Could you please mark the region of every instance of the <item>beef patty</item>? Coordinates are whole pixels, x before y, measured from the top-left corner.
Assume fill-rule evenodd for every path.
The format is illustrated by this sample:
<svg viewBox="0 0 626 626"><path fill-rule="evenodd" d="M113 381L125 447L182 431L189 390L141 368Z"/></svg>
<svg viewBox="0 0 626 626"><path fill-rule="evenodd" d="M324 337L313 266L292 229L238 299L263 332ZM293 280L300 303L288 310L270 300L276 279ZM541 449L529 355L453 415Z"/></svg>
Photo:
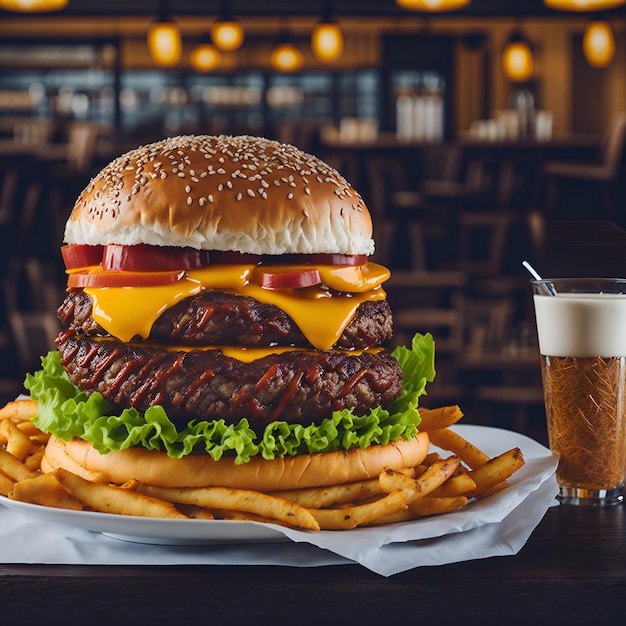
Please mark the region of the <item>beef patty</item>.
<svg viewBox="0 0 626 626"><path fill-rule="evenodd" d="M94 339L78 335L73 330L60 333L58 344L62 363L72 382L88 392L98 391L110 402L121 407L133 407L142 412L154 404L162 405L169 418L180 427L192 419L207 420L223 418L227 423L235 423L246 417L255 431L261 433L265 425L276 419L307 424L329 416L333 410L353 407L356 415L364 414L374 406L387 406L401 393L403 372L395 358L386 351L368 352L353 354L337 351L322 352L299 350L270 355L247 363L226 356L219 350L198 350L171 352L138 344L126 344L113 339Z"/></svg>
<svg viewBox="0 0 626 626"><path fill-rule="evenodd" d="M311 347L301 331L289 316L276 306L262 303L250 297L228 294L217 291L207 291L198 295L186 298L164 312L153 325L147 340L164 344L193 346L208 345L233 345L256 346L287 345ZM360 304L355 315L334 346L343 349L363 349L381 344L392 337L392 314L387 301L366 302ZM58 316L65 327L85 335L107 336L106 331L99 326L92 316L92 301L89 295L83 291L70 291L58 310Z"/></svg>

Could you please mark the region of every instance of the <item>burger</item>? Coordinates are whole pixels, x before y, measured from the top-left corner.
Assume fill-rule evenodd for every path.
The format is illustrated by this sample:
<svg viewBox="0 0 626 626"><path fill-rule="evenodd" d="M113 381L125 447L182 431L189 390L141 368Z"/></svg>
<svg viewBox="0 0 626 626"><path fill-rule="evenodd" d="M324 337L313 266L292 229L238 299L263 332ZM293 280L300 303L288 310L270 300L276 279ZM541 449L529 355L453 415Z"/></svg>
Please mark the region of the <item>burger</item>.
<svg viewBox="0 0 626 626"><path fill-rule="evenodd" d="M411 346L386 349L392 334L392 315L383 286L390 270L368 260L374 251L372 219L362 198L338 172L323 161L290 145L257 137L192 135L170 138L134 149L109 163L80 194L66 224L62 253L67 275L67 293L57 312L62 325L55 349L42 358L42 369L26 377L25 385L40 407L34 423L51 435L41 467L47 472L62 467L88 477L99 476L119 485L132 478L148 484L173 487L228 486L268 491L349 482L378 475L383 469L416 465L427 455L428 436L419 432L418 399L434 376L434 346L431 335L416 335Z"/></svg>

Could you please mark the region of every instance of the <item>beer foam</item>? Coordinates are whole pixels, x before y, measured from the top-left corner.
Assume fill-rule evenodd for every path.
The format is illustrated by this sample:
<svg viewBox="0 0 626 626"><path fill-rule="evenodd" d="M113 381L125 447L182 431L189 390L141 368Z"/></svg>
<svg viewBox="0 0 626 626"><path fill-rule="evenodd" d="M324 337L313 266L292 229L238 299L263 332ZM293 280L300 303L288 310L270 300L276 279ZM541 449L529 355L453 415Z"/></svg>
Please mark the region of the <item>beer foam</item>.
<svg viewBox="0 0 626 626"><path fill-rule="evenodd" d="M534 301L540 352L547 356L594 357L599 356L604 358L626 356L626 294L602 294L562 293L555 296L534 295Z"/></svg>

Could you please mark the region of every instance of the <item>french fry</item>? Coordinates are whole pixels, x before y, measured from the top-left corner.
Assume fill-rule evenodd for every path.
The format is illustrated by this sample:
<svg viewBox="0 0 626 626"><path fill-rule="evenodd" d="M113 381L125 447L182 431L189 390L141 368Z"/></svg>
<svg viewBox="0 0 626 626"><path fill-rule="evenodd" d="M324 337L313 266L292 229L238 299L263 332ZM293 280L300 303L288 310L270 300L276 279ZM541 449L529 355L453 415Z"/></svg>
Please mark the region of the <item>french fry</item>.
<svg viewBox="0 0 626 626"><path fill-rule="evenodd" d="M432 465L421 475L414 479L406 476L393 470L386 470L380 473L379 479L382 490L388 493L397 490L401 490L405 495L405 502L409 505L419 499L432 492L445 482L460 464L460 458L453 456L446 459L442 459L437 461Z"/></svg>
<svg viewBox="0 0 626 626"><path fill-rule="evenodd" d="M460 496L474 493L476 488L476 484L469 474L464 473L452 476L436 489L432 492L432 496L440 498Z"/></svg>
<svg viewBox="0 0 626 626"><path fill-rule="evenodd" d="M42 474L37 476L16 482L8 495L10 499L57 508L76 510L81 510L85 508L82 502L65 490L52 474Z"/></svg>
<svg viewBox="0 0 626 626"><path fill-rule="evenodd" d="M271 493L272 495L290 500L308 508L326 508L337 505L357 501L381 494L382 492L378 478L332 486L280 491Z"/></svg>
<svg viewBox="0 0 626 626"><path fill-rule="evenodd" d="M448 428L443 428L429 432L430 441L435 445L456 455L471 469L475 469L486 463L490 457L460 435Z"/></svg>
<svg viewBox="0 0 626 626"><path fill-rule="evenodd" d="M458 422L464 416L461 410L457 405L434 408L434 409L419 408L419 412L421 419L419 430L423 432L429 432L450 426Z"/></svg>
<svg viewBox="0 0 626 626"><path fill-rule="evenodd" d="M170 488L139 485L138 492L172 502L197 505L207 508L229 509L257 514L267 518L279 520L293 526L313 530L319 530L319 526L307 509L293 502L257 491L219 487L191 488Z"/></svg>
<svg viewBox="0 0 626 626"><path fill-rule="evenodd" d="M520 448L516 447L489 460L485 464L469 473L476 486L473 496L478 497L489 489L508 478L517 470L524 465L524 458Z"/></svg>
<svg viewBox="0 0 626 626"><path fill-rule="evenodd" d="M213 512L205 508L194 505L188 505L180 504L177 508L188 517L192 519L212 520L216 518Z"/></svg>
<svg viewBox="0 0 626 626"><path fill-rule="evenodd" d="M28 399L22 399L20 400L10 401L0 408L0 420L7 418L17 423L18 422L29 420L37 414L38 408L38 403L36 400Z"/></svg>
<svg viewBox="0 0 626 626"><path fill-rule="evenodd" d="M33 448L33 443L28 435L18 428L14 422L7 418L0 421L0 443L4 443L6 450L22 462L26 458Z"/></svg>
<svg viewBox="0 0 626 626"><path fill-rule="evenodd" d="M414 516L419 517L442 514L448 512L461 508L467 504L468 500L467 496L435 497L430 496L421 499L413 503L409 506L409 510Z"/></svg>
<svg viewBox="0 0 626 626"><path fill-rule="evenodd" d="M117 486L91 482L62 468L54 470L54 476L65 489L92 509L102 512L126 515L165 518L173 518L188 519L171 503Z"/></svg>
<svg viewBox="0 0 626 626"><path fill-rule="evenodd" d="M0 472L15 482L33 477L36 475L31 471L18 459L12 454L6 450L0 449Z"/></svg>
<svg viewBox="0 0 626 626"><path fill-rule="evenodd" d="M319 509L308 509L311 514L318 522L320 529L331 530L339 530L352 529L358 526L368 525L379 518L408 509L403 490L396 490L377 500L368 503L337 508Z"/></svg>
<svg viewBox="0 0 626 626"><path fill-rule="evenodd" d="M41 465L41 461L45 452L45 446L42 445L35 448L24 460L24 464L31 472L35 473L39 470Z"/></svg>
<svg viewBox="0 0 626 626"><path fill-rule="evenodd" d="M376 519L372 525L386 524L404 522L414 520L421 517L443 514L461 508L467 504L468 498L464 496L444 497L438 497L426 496L409 505L407 510Z"/></svg>
<svg viewBox="0 0 626 626"><path fill-rule="evenodd" d="M15 482L0 471L0 495L7 496L13 488Z"/></svg>

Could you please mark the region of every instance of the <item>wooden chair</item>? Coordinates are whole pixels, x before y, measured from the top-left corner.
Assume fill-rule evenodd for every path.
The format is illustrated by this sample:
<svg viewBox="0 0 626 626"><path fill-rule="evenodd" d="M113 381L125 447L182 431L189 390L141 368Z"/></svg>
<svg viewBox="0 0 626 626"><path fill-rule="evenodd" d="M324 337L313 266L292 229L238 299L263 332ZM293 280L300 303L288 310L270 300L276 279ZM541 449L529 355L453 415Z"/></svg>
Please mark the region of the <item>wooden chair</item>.
<svg viewBox="0 0 626 626"><path fill-rule="evenodd" d="M561 185L565 183L572 184L578 182L597 185L600 194L601 206L601 215L597 216L608 220L613 217L613 210L612 187L624 173L623 167L626 141L626 112L621 112L614 115L607 126L602 141L597 161L584 162L566 161L548 161L543 165L542 174L545 181L545 210L548 215L553 216L557 209L558 198ZM619 210L624 211L623 203L624 199L622 193Z"/></svg>
<svg viewBox="0 0 626 626"><path fill-rule="evenodd" d="M55 313L51 311L20 311L14 310L9 313L9 320L17 358L19 371L24 374L40 368L40 357L55 347L55 340L60 330L60 323Z"/></svg>
<svg viewBox="0 0 626 626"><path fill-rule="evenodd" d="M462 296L466 283L466 276L461 272L396 270L384 285L393 311L394 341L396 345L406 345L416 332L431 332L437 343L437 354L452 354L462 347Z"/></svg>

